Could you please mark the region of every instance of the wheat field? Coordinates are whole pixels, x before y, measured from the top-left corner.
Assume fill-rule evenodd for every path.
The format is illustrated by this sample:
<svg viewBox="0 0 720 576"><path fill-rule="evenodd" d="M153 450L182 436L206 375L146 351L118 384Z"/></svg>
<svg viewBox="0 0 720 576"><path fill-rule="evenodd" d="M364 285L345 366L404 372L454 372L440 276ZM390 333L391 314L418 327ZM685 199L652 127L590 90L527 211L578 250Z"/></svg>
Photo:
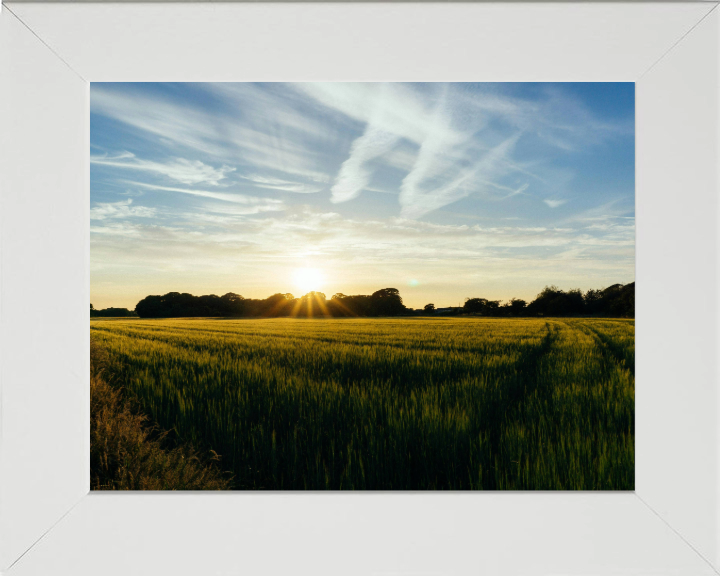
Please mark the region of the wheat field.
<svg viewBox="0 0 720 576"><path fill-rule="evenodd" d="M221 467L232 475L233 489L299 490L350 489L414 490L634 490L634 320L577 318L489 319L476 318L286 319L243 319L91 320L92 342L106 350L113 378L163 430L171 430L181 442L219 454Z"/></svg>

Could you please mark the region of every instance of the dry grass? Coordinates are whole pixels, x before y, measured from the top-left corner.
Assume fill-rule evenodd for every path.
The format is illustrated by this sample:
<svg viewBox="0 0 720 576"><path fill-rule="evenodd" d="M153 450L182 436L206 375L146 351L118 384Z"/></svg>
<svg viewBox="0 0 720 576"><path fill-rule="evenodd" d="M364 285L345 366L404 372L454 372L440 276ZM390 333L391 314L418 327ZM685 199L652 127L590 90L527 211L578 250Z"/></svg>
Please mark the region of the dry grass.
<svg viewBox="0 0 720 576"><path fill-rule="evenodd" d="M230 482L210 459L203 460L192 448L182 446L169 448L167 434L150 425L148 419L132 407L130 401L123 397L122 391L110 385L102 376L108 361L107 353L95 345L91 345L91 488L95 490L221 490L230 488Z"/></svg>

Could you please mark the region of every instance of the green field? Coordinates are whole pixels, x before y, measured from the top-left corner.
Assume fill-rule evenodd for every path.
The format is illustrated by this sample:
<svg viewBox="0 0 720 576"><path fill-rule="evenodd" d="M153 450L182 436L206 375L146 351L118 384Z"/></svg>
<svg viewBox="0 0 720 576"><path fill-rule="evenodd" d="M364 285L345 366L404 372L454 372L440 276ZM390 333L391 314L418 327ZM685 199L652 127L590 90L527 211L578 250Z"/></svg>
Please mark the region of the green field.
<svg viewBox="0 0 720 576"><path fill-rule="evenodd" d="M216 450L236 489L337 489L634 490L634 320L604 319L558 319L405 318L401 319L247 319L91 320L91 337L110 354L109 371L154 422L200 450Z"/></svg>

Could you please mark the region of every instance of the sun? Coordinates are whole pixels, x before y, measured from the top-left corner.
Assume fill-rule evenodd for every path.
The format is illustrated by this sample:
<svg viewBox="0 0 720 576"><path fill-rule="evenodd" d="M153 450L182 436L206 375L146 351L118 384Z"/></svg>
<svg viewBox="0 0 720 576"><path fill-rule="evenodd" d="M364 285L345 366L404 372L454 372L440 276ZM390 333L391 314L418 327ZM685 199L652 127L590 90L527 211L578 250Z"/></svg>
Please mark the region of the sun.
<svg viewBox="0 0 720 576"><path fill-rule="evenodd" d="M296 270L293 277L294 285L304 294L313 291L320 291L324 283L324 277L323 272L315 268L302 268Z"/></svg>

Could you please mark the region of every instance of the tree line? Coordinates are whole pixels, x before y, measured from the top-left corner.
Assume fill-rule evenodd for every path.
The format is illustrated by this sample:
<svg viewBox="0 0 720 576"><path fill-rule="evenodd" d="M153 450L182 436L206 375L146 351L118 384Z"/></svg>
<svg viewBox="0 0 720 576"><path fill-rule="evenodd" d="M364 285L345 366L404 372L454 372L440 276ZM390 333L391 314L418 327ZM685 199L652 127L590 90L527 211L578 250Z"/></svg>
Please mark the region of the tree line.
<svg viewBox="0 0 720 576"><path fill-rule="evenodd" d="M616 284L604 289L590 290L584 293L578 289L564 291L554 286L547 286L531 303L515 298L505 303L478 297L467 298L463 307L437 308L432 304L428 304L421 310L413 310L405 306L398 290L394 288L385 288L368 295L346 295L338 292L329 299L322 292L311 292L297 299L291 293L278 293L263 299L244 298L237 294L193 296L187 293L172 292L164 295L147 296L137 304L134 313L143 318L204 317L363 317L466 314L493 317L582 316L634 317L634 282L626 285ZM124 310L130 315L134 314L124 309L106 309L111 310Z"/></svg>
<svg viewBox="0 0 720 576"><path fill-rule="evenodd" d="M91 302L90 307L90 317L138 317L137 313L126 308L119 308L113 307L102 309L95 309Z"/></svg>
<svg viewBox="0 0 720 576"><path fill-rule="evenodd" d="M368 295L347 296L340 293L334 295L329 301L323 292L311 292L297 299L291 293L277 293L265 299L248 299L234 293L229 293L222 296L210 295L202 296L173 292L160 296L148 296L139 302L135 309L138 316L146 318L195 317L281 317L285 316L316 317L398 316L411 312L403 303L398 290L393 288L385 288Z"/></svg>
<svg viewBox="0 0 720 576"><path fill-rule="evenodd" d="M459 313L467 313L495 317L526 317L549 316L559 317L580 316L635 317L635 286L634 282L625 285L615 284L605 289L589 290L584 293L578 289L564 291L554 286L546 286L530 304L521 299L513 298L505 304L481 298L467 298Z"/></svg>

